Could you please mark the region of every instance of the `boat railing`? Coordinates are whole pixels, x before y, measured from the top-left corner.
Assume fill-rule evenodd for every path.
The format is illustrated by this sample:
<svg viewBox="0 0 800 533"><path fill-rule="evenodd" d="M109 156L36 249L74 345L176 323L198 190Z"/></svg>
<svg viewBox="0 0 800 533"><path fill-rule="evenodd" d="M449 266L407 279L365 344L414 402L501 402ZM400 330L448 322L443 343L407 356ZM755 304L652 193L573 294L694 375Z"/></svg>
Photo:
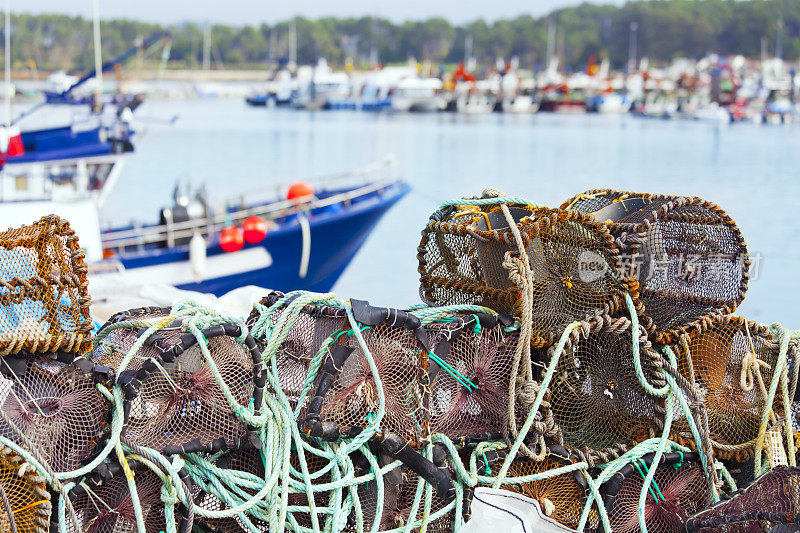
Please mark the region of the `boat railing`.
<svg viewBox="0 0 800 533"><path fill-rule="evenodd" d="M361 176L374 178L365 184L354 189L319 199L313 195L290 200L283 200L261 205L253 205L232 211L227 210L211 216L193 219L183 222L173 222L168 219L166 224L150 226L135 226L129 229L105 233L101 235L104 249L115 251L126 249L140 249L149 244L164 243L168 247L174 246L177 241L189 239L198 234L207 239L227 226L240 223L250 216L259 216L268 220L272 220L295 213L308 211L341 203L346 205L355 199L384 190L398 182L393 173L384 173L388 166L395 166L395 162L391 161L345 173L327 176L320 180L314 180L316 184L330 183L334 181ZM383 175L376 176L376 169ZM248 201L253 199L247 195Z"/></svg>
<svg viewBox="0 0 800 533"><path fill-rule="evenodd" d="M337 185L346 183L350 185L362 184L395 178L397 163L396 157L390 155L379 161L374 162L352 170L326 174L316 176L308 181L322 189ZM241 199L246 198L250 204L258 201L283 196L287 185L279 184L270 188L261 187L249 190L245 190L236 195L235 199L228 199L228 205L233 205L237 202L242 203Z"/></svg>

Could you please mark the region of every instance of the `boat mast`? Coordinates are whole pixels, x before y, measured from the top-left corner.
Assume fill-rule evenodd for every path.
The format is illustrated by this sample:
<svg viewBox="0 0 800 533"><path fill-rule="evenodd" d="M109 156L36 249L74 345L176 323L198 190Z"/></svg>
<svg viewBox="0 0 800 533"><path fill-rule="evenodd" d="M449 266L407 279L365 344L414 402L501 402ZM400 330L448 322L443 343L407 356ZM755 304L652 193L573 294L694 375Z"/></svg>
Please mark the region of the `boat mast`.
<svg viewBox="0 0 800 533"><path fill-rule="evenodd" d="M297 69L297 41L296 20L292 20L290 25L289 32L289 57L290 69Z"/></svg>
<svg viewBox="0 0 800 533"><path fill-rule="evenodd" d="M202 68L204 72L210 70L211 42L211 33L210 26L207 20L204 28L203 41L203 45Z"/></svg>
<svg viewBox="0 0 800 533"><path fill-rule="evenodd" d="M628 61L628 74L633 74L636 70L637 44L637 39L638 23L634 21L630 23Z"/></svg>
<svg viewBox="0 0 800 533"><path fill-rule="evenodd" d="M6 127L10 127L12 119L11 96L11 72L10 35L10 0L6 0L5 5L5 24L4 63L4 67L6 95L5 101L6 113Z"/></svg>
<svg viewBox="0 0 800 533"><path fill-rule="evenodd" d="M103 76L102 61L101 39L100 32L99 7L99 0L93 0L93 22L94 44L95 73L96 81L95 100L94 105L95 111L99 111L102 106Z"/></svg>

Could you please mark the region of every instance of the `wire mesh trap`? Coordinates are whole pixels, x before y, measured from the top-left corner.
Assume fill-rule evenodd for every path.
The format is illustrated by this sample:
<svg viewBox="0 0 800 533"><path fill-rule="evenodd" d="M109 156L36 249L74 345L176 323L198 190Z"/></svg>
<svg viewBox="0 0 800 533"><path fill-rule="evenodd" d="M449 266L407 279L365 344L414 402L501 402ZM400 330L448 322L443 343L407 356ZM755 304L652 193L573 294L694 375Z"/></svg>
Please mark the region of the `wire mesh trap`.
<svg viewBox="0 0 800 533"><path fill-rule="evenodd" d="M462 443L501 439L507 426L509 390L515 353L519 339L518 331L505 332L504 325L494 317L482 314L446 316L447 320L430 326L433 349L428 365L430 388L429 412L431 433L447 435L453 441Z"/></svg>
<svg viewBox="0 0 800 533"><path fill-rule="evenodd" d="M325 340L330 336L349 329L345 311L335 307L318 304L304 306L296 318L283 341L277 349L274 357L278 370L278 381L292 408L296 407L304 384L309 373L309 366ZM258 307L263 310L264 316L258 308L254 309L246 322L251 329L260 321L268 323L270 327L274 326L285 311L291 299L281 292L273 291L261 300ZM252 333L260 349L265 350L268 338L269 327Z"/></svg>
<svg viewBox="0 0 800 533"><path fill-rule="evenodd" d="M67 519L62 523L53 523L53 531L60 531L64 533L103 533L134 532L138 531L135 506L131 491L122 466L118 463L105 464L87 476L68 492L68 496L75 511L76 524L67 514ZM163 482L159 476L136 461L127 461L132 471L144 526L145 533L154 533L166 531L166 509L161 497ZM186 533L187 520L176 507L176 522L180 524L178 529L179 533Z"/></svg>
<svg viewBox="0 0 800 533"><path fill-rule="evenodd" d="M94 361L109 364L118 371L117 380L125 395L123 437L130 444L148 447L167 454L234 449L246 445L259 445L252 432L235 411L252 405L260 406L263 390L260 353L249 335L243 337L240 326L233 323L223 323L203 329L198 335L186 332L185 319L160 319L163 324L129 359L124 355L133 348L133 342L151 322L140 326L128 326L130 321L143 320L146 315L157 315L162 311L147 309L128 313L126 320L116 320L102 329L97 336L101 339L92 355ZM123 368L117 368L125 359L129 360Z"/></svg>
<svg viewBox="0 0 800 533"><path fill-rule="evenodd" d="M513 226L498 205L479 207L468 205L448 206L434 212L423 232L417 255L421 285L420 294L426 304L434 306L453 304L477 304L519 317L523 317L524 299L530 299L533 332L532 341L536 347L547 345L572 321L585 319L598 311L613 313L619 308L628 290L636 291L616 277L620 267L618 251L607 228L590 217L577 212L515 204L508 207ZM520 247L515 236L517 229L529 260L527 266L520 258ZM527 298L522 289L528 267L530 271L531 293Z"/></svg>
<svg viewBox="0 0 800 533"><path fill-rule="evenodd" d="M87 268L84 262L84 252L79 248L77 236L66 221L54 215L50 215L31 225L0 232L0 355L27 353L63 352L67 354L82 353L90 348L91 321L89 314L89 298L87 288Z"/></svg>
<svg viewBox="0 0 800 533"><path fill-rule="evenodd" d="M666 410L664 399L647 394L638 379L632 346L631 322L624 318L615 319L599 315L596 319L572 331L560 356L550 384L552 413L556 425L560 428L563 443L572 453L589 462L607 462L646 439L656 437L663 428ZM656 387L664 384L660 357L653 349L642 330L639 341L639 351L644 377ZM557 355L554 346L538 353L545 366Z"/></svg>
<svg viewBox="0 0 800 533"><path fill-rule="evenodd" d="M402 310L374 307L363 301L353 300L355 318L377 372L377 378L345 315L345 310L319 305L304 306L276 353L278 373L285 394L296 401L305 382L310 365L325 341L328 348L321 353L322 363L301 409L298 422L309 436L335 440L342 436L354 436L361 432L378 412L378 382L385 395L386 411L381 423L382 432L399 435L405 442L416 443L429 434L428 418L425 408L425 391L422 384L427 382L427 334L421 327L419 319ZM269 308L285 296L280 293L274 293L261 301ZM250 324L259 319L259 313L250 316Z"/></svg>
<svg viewBox="0 0 800 533"><path fill-rule="evenodd" d="M534 480L518 482L503 482L500 488L524 495L537 501L544 515L572 529L577 529L586 503L589 488L583 474L577 470ZM550 471L575 463L568 451L562 447L553 445L548 448L544 457L541 461L522 456L515 457L508 468L505 478L518 478L534 475L541 475ZM497 476L507 456L506 451L499 450L478 454L476 459L477 473L483 475ZM598 522L598 515L595 509L591 509L585 530L592 531L596 529ZM465 517L470 516L469 507L472 497L471 489L465 499ZM464 453L463 460L468 463L469 459ZM492 485L488 483L481 486Z"/></svg>
<svg viewBox="0 0 800 533"><path fill-rule="evenodd" d="M92 456L98 446L102 444L106 433L110 428L111 404L97 388L98 383L107 382L107 373L85 372L75 365L65 364L42 357L21 359L7 357L0 360L0 409L3 413L0 423L0 435L28 449L36 447L54 470L60 472L72 471Z"/></svg>
<svg viewBox="0 0 800 533"><path fill-rule="evenodd" d="M768 390L773 380L779 356L779 343L770 329L740 317L728 315L714 318L695 329L676 347L679 371L691 384L704 403L712 445L718 457L743 462L753 458L756 441L764 412L767 407ZM695 446L685 416L682 412L682 418L677 419L673 427L673 439L688 446ZM786 413L782 394L776 394L771 407L771 424L775 426ZM792 361L796 358L796 342L790 342L789 349Z"/></svg>
<svg viewBox="0 0 800 533"><path fill-rule="evenodd" d="M800 468L785 466L776 466L745 488L733 494L729 499L723 500L709 509L703 510L691 517L686 524L686 532L691 533L757 533L761 532L784 533L800 531Z"/></svg>
<svg viewBox="0 0 800 533"><path fill-rule="evenodd" d="M635 193L596 189L581 194L564 203L561 208L591 215L611 232L619 249L624 265L623 275L637 280L640 286L639 296L644 307L643 323L655 335L653 340L666 345L693 325L700 323L703 317L732 313L744 298L748 283L750 263L744 238L733 220L718 206L699 198Z"/></svg>
<svg viewBox="0 0 800 533"><path fill-rule="evenodd" d="M0 531L5 531L21 533L47 533L51 515L52 507L50 494L47 489L45 479L19 455L11 449L0 444Z"/></svg>
<svg viewBox="0 0 800 533"><path fill-rule="evenodd" d="M171 309L158 307L147 307L128 310L114 314L100 329L97 336L93 340L93 348L88 357L94 364L107 366L115 372L120 371L120 366L131 351L134 344L145 331L154 324L167 322L168 327L159 328L158 333L150 337L129 357L125 367L126 370L139 370L147 359L159 356L161 352L171 345L180 342L181 330L181 321L170 319Z"/></svg>
<svg viewBox="0 0 800 533"><path fill-rule="evenodd" d="M699 455L693 452L664 454L662 460L658 465L645 499L643 513L648 532L655 533L682 533L687 519L699 510L711 504L711 496L710 487L699 459ZM639 516L639 503L645 477L653 466L654 454L651 453L626 465L601 487L601 490L613 533L632 533L641 531Z"/></svg>

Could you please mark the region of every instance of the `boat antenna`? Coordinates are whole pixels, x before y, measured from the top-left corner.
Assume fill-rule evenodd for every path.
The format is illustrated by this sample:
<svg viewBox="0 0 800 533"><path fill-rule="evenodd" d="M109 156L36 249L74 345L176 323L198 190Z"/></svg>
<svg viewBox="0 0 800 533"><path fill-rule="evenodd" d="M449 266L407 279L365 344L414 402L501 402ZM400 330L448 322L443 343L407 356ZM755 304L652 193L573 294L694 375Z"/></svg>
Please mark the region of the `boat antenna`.
<svg viewBox="0 0 800 533"><path fill-rule="evenodd" d="M5 78L6 96L5 100L6 114L6 126L10 128L12 119L11 98L11 67L10 63L11 59L10 46L10 0L5 0L5 26L4 35L5 39L4 48Z"/></svg>
<svg viewBox="0 0 800 533"><path fill-rule="evenodd" d="M99 0L93 0L93 22L95 67L96 87L95 94L94 111L99 111L102 104L103 71L102 66L102 57L99 12Z"/></svg>

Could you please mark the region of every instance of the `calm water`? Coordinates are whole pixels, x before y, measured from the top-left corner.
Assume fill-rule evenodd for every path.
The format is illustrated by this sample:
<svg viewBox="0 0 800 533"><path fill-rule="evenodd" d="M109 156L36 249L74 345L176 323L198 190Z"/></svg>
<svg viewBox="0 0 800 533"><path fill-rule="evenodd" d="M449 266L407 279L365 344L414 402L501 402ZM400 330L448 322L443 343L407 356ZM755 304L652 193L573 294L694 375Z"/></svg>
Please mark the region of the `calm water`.
<svg viewBox="0 0 800 533"><path fill-rule="evenodd" d="M718 125L697 122L649 120L626 116L560 116L549 114L522 116L389 115L348 112L312 112L254 109L232 100L197 100L193 101L147 101L136 114L141 118L180 116L175 125L142 124L137 147L105 209L104 216L112 221L152 220L169 199L175 179L191 179L194 184L206 183L213 197L334 171L346 170L381 158L389 152L396 155L401 173L415 190L385 217L334 289L342 296L364 298L383 305L402 306L417 302L416 245L427 218L442 200L479 193L489 186L554 207L580 191L599 187L700 196L720 204L738 222L748 242L750 252L764 257L740 312L765 323L780 321L788 327L800 327L798 266L800 262L798 209L800 202L800 126Z"/></svg>

